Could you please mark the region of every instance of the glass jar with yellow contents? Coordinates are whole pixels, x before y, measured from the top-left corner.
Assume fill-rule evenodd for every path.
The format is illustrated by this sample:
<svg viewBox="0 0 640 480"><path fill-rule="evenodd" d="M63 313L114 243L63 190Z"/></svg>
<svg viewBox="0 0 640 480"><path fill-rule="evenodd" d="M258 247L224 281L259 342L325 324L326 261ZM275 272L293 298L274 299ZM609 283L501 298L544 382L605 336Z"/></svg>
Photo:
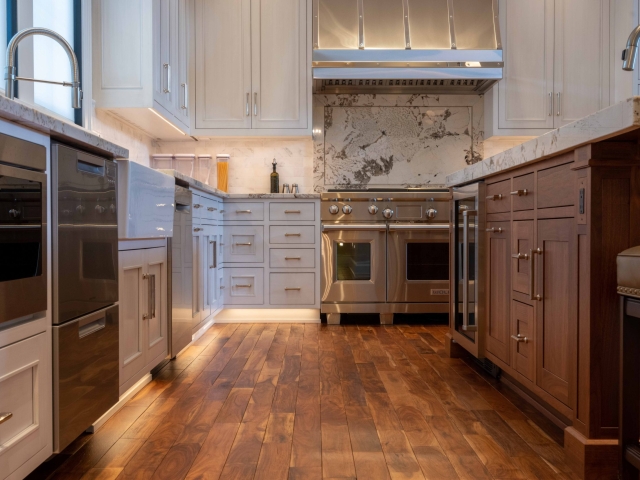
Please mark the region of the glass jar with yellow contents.
<svg viewBox="0 0 640 480"><path fill-rule="evenodd" d="M230 155L226 154L219 154L216 156L217 162L217 188L222 191L228 192L228 172Z"/></svg>

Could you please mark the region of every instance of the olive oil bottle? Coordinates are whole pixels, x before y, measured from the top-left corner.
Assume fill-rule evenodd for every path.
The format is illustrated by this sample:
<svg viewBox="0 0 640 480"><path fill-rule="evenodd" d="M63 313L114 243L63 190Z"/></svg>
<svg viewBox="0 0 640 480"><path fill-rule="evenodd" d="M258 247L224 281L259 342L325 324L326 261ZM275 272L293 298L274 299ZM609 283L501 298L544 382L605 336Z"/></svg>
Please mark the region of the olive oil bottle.
<svg viewBox="0 0 640 480"><path fill-rule="evenodd" d="M275 157L272 164L273 166L273 171L270 176L270 193L279 193L279 175L276 170L277 163Z"/></svg>

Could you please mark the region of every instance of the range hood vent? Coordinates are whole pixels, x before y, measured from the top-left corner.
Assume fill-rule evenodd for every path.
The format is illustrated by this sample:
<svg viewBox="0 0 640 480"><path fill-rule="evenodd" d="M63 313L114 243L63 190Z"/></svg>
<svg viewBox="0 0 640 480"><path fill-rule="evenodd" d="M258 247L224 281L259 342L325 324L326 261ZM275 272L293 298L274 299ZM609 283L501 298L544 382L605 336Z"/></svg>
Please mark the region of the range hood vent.
<svg viewBox="0 0 640 480"><path fill-rule="evenodd" d="M482 93L502 78L503 59L498 18L498 0L313 0L313 74L316 90L339 86L343 87L371 89L407 87L411 91L439 92Z"/></svg>

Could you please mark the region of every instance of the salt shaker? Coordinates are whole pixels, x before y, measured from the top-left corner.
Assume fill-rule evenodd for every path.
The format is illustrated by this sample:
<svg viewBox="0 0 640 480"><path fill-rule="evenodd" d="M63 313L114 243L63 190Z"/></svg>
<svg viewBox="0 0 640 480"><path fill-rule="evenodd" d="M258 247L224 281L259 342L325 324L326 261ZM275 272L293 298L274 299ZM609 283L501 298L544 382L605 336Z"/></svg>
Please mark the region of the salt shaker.
<svg viewBox="0 0 640 480"><path fill-rule="evenodd" d="M291 193L296 194L300 193L299 190L298 184L297 183L293 183L291 189Z"/></svg>
<svg viewBox="0 0 640 480"><path fill-rule="evenodd" d="M285 183L283 184L282 193L290 193L289 183Z"/></svg>

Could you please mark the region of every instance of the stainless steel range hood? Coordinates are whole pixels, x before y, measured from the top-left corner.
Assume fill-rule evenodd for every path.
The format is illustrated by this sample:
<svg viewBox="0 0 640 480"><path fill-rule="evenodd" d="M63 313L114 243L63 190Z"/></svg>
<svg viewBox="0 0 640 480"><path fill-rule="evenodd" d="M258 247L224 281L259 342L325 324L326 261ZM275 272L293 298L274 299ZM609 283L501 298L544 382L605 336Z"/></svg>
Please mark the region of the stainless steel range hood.
<svg viewBox="0 0 640 480"><path fill-rule="evenodd" d="M338 93L371 92L402 92L463 93L476 94L483 93L502 77L503 60L498 17L498 0L313 0L313 74L316 92Z"/></svg>

